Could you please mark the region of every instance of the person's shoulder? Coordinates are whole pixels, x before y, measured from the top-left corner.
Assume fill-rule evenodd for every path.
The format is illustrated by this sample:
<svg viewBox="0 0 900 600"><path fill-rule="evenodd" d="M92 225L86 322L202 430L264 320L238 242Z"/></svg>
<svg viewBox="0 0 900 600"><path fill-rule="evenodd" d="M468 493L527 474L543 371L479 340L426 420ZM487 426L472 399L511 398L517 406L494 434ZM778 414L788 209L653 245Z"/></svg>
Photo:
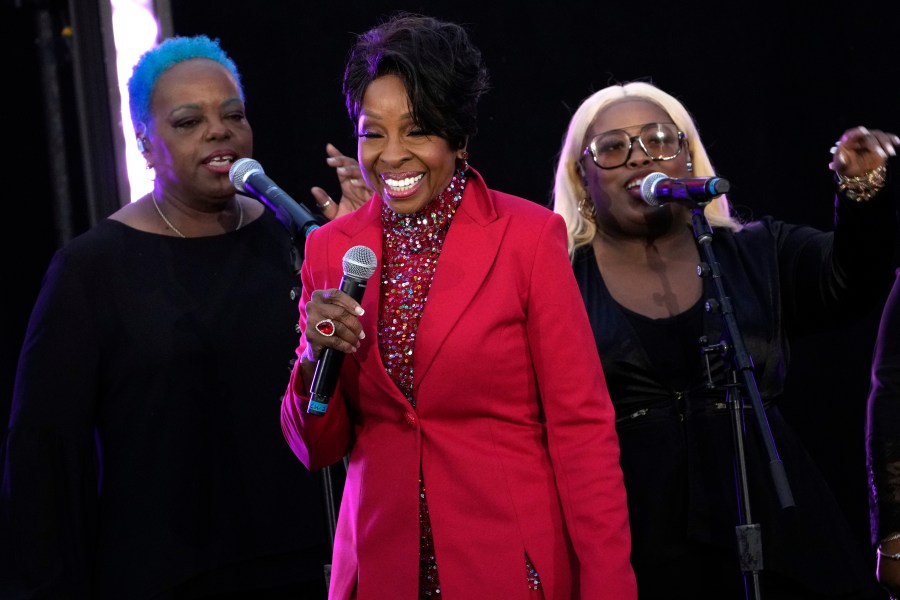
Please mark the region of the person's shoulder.
<svg viewBox="0 0 900 600"><path fill-rule="evenodd" d="M117 243L133 229L117 221L110 219L103 219L93 226L69 240L60 248L59 253L70 257L87 256L108 251L110 246Z"/></svg>
<svg viewBox="0 0 900 600"><path fill-rule="evenodd" d="M315 248L315 252L322 253L325 248L331 248L334 243L339 246L355 239L364 232L375 226L381 226L378 216L372 212L377 209L376 205L371 205L371 200L356 210L324 223L308 232L304 244L306 248L306 255L310 255L310 248Z"/></svg>
<svg viewBox="0 0 900 600"><path fill-rule="evenodd" d="M545 206L531 200L507 193L491 190L491 194L497 217L505 222L509 232L524 239L534 241L546 236L559 241L565 246L566 232L565 222L561 216ZM536 244L527 244L531 247L536 247Z"/></svg>
<svg viewBox="0 0 900 600"><path fill-rule="evenodd" d="M532 206L535 210L536 214L552 212L549 208L535 201L519 196L505 192L493 189L489 189L489 191L496 202L511 206L516 208L521 207L525 210L531 210Z"/></svg>
<svg viewBox="0 0 900 600"><path fill-rule="evenodd" d="M116 239L122 235L127 235L129 228L115 221L104 219L85 231L80 233L55 250L48 263L45 278L49 277L59 282L66 281L91 281L97 283L109 280L108 276L112 262L125 256L129 250Z"/></svg>
<svg viewBox="0 0 900 600"><path fill-rule="evenodd" d="M777 219L771 215L767 215L742 223L740 231L734 232L727 228L722 228L723 231L732 233L737 238L767 236L777 235L783 230L797 227L798 226Z"/></svg>
<svg viewBox="0 0 900 600"><path fill-rule="evenodd" d="M500 215L506 214L527 219L533 219L544 220L550 218L555 214L546 206L532 200L508 193L493 189L489 189L489 193Z"/></svg>
<svg viewBox="0 0 900 600"><path fill-rule="evenodd" d="M344 214L332 220L328 220L311 230L308 235L312 237L314 233L320 239L326 237L321 234L333 234L337 232L342 232L355 229L361 226L360 221L368 221L372 219L369 213L369 204L368 202L361 207L349 213Z"/></svg>
<svg viewBox="0 0 900 600"><path fill-rule="evenodd" d="M790 223L776 218L770 215L766 215L744 222L739 231L734 231L726 227L716 228L714 234L721 242L740 248L745 252L762 256L762 253L772 251L779 252L784 249L786 244L796 247L801 246L811 240L834 234L807 225Z"/></svg>
<svg viewBox="0 0 900 600"><path fill-rule="evenodd" d="M484 179L483 175L475 169L471 169L468 174L467 193L473 193L482 198L486 197L500 216L507 214L512 215L533 216L553 214L549 208L531 200L492 187L488 181Z"/></svg>

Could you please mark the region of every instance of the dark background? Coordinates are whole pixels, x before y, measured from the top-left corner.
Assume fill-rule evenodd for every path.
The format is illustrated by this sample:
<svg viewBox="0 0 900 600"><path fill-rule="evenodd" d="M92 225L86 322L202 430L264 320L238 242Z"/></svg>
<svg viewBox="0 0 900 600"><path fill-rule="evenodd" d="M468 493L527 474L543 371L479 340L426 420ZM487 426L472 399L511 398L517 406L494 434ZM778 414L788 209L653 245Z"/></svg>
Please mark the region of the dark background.
<svg viewBox="0 0 900 600"><path fill-rule="evenodd" d="M309 187L319 184L338 196L335 174L325 163L325 143L332 142L350 155L356 151L340 91L343 60L354 37L394 9L406 8L465 24L483 53L492 75L493 89L481 103L480 132L469 144L470 161L493 187L543 203L548 202L556 156L570 115L585 96L611 83L645 78L682 99L694 115L718 173L732 182L731 201L746 219L766 214L827 229L832 225L834 186L828 150L844 130L860 124L900 133L896 8L889 2L824 2L793 7L775 3L667 3L589 2L525 3L497 0L441 2L170 1L174 34L216 36L241 69L255 140L255 155L270 176L296 199L312 204ZM74 90L103 56L72 47L97 48L98 27L84 11L87 0L28 2L5 1L0 21L4 54L5 156L6 175L2 298L3 324L0 389L0 418L8 412L16 361L27 319L52 251L116 208L117 200L102 200L104 180L113 146L101 133L86 142L74 123L102 102L80 106ZM855 324L799 341L795 347L786 413L831 483L858 534L859 544L875 564L868 542L868 515L864 452L865 398L878 313L874 311ZM60 99L59 110L49 111L46 59L50 48ZM104 85L92 79L87 86L89 93ZM74 36L63 35L64 26L75 24Z"/></svg>

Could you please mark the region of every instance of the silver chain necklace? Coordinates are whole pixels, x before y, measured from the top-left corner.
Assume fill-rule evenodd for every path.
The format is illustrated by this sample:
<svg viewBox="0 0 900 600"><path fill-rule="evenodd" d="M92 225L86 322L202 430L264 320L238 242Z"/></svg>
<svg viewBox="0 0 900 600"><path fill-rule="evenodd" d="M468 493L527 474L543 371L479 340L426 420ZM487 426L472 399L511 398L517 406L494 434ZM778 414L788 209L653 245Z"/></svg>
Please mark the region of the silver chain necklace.
<svg viewBox="0 0 900 600"><path fill-rule="evenodd" d="M155 196L155 192L151 190L151 200L159 215L169 228L181 238L185 238L187 237L173 225L163 213ZM242 205L236 197L237 206L238 204L239 218L238 223L234 231L236 231L240 229L243 223L244 215Z"/></svg>

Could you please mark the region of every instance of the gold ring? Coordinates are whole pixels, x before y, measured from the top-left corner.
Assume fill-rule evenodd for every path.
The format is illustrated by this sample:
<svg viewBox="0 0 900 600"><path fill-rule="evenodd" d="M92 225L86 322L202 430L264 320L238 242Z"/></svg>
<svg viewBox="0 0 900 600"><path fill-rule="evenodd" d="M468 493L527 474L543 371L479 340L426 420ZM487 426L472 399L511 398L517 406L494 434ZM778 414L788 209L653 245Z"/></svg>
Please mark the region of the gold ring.
<svg viewBox="0 0 900 600"><path fill-rule="evenodd" d="M327 208L328 206L332 204L332 202L329 198L329 200L326 200L324 203L318 204L318 208L323 209Z"/></svg>
<svg viewBox="0 0 900 600"><path fill-rule="evenodd" d="M335 332L335 326L334 322L330 319L323 319L315 324L315 328L320 334L324 336L329 337L333 336Z"/></svg>

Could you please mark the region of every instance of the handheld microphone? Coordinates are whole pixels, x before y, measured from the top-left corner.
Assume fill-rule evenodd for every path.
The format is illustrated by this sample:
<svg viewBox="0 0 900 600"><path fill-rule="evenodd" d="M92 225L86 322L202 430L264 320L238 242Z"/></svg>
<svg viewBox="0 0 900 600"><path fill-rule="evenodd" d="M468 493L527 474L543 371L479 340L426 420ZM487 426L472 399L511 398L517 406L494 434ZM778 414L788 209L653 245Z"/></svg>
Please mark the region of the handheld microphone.
<svg viewBox="0 0 900 600"><path fill-rule="evenodd" d="M327 346L322 352L317 363L310 389L311 397L307 412L314 415L321 416L325 414L331 397L335 390L342 363L345 353ZM377 266L377 259L375 253L366 246L359 245L350 248L344 255L342 263L344 273L340 287L341 291L349 295L357 302L361 301L369 278L374 274Z"/></svg>
<svg viewBox="0 0 900 600"><path fill-rule="evenodd" d="M719 177L671 178L660 172L655 172L644 177L641 187L641 197L648 204L652 206L659 206L671 202L685 202L694 206L704 204L716 197L730 190L730 185L727 180Z"/></svg>
<svg viewBox="0 0 900 600"><path fill-rule="evenodd" d="M267 176L259 162L250 158L241 158L234 162L229 171L229 178L236 189L253 195L274 211L281 222L290 228L291 223L295 231L302 231L305 236L320 226L315 216L304 206L293 199Z"/></svg>

